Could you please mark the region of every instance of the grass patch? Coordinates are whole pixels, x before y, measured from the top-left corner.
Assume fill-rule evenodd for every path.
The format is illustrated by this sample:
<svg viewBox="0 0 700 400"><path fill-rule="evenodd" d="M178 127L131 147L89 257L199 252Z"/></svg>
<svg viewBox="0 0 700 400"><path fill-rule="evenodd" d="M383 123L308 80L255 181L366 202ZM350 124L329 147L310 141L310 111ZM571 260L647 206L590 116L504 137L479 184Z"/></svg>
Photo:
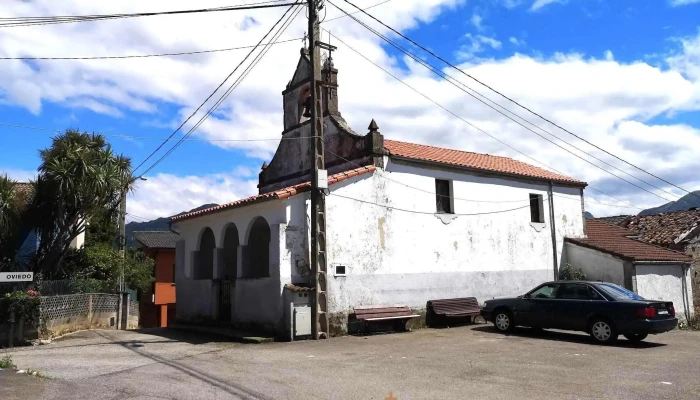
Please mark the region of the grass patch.
<svg viewBox="0 0 700 400"><path fill-rule="evenodd" d="M0 368L5 369L14 369L15 365L13 364L11 356L7 355L0 359Z"/></svg>
<svg viewBox="0 0 700 400"><path fill-rule="evenodd" d="M49 376L44 374L39 371L30 368L25 371L25 373L28 375L33 376L44 379L51 379Z"/></svg>

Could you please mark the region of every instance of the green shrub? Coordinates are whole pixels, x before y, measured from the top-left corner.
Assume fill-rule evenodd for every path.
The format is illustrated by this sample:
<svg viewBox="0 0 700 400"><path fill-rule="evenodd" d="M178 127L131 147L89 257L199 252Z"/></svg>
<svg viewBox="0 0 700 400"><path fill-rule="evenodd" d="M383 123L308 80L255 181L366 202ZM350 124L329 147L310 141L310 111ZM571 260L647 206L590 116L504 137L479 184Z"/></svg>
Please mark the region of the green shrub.
<svg viewBox="0 0 700 400"><path fill-rule="evenodd" d="M0 360L0 368L5 369L14 369L15 365L13 364L12 359L8 354L1 359Z"/></svg>
<svg viewBox="0 0 700 400"><path fill-rule="evenodd" d="M586 274L580 269L576 269L568 263L559 271L559 280L587 280Z"/></svg>

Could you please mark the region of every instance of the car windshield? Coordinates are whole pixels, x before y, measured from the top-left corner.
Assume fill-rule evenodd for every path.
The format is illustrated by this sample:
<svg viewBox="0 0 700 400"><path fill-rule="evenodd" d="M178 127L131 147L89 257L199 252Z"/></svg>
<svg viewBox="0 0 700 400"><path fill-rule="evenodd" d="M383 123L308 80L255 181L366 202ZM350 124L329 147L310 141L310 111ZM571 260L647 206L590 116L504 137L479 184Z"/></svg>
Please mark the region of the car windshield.
<svg viewBox="0 0 700 400"><path fill-rule="evenodd" d="M614 284L609 284L599 284L595 286L603 291L608 295L612 297L617 300L646 300L637 294L622 287Z"/></svg>

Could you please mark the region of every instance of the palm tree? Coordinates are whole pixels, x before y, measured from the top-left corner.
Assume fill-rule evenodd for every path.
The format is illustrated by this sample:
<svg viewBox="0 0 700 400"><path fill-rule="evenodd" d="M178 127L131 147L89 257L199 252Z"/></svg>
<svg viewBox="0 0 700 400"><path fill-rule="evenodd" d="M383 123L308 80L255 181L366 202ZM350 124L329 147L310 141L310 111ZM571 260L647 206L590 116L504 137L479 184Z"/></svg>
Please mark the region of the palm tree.
<svg viewBox="0 0 700 400"><path fill-rule="evenodd" d="M66 132L53 138L51 147L40 151L41 163L37 180L33 182L36 195L32 207L33 221L39 235L39 246L35 269L49 278L57 271L74 238L85 231L89 219L99 212L106 212L109 216L118 212L122 191L131 191L133 183L130 159L121 155L115 155L103 135L83 133L69 129Z"/></svg>

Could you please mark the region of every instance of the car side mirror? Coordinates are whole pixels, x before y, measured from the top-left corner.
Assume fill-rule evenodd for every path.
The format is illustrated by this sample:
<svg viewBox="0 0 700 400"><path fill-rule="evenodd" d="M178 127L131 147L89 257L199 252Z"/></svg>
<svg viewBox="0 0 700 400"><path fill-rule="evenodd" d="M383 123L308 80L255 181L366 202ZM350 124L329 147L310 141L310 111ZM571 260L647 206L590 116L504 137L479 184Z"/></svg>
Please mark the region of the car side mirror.
<svg viewBox="0 0 700 400"><path fill-rule="evenodd" d="M529 294L525 294L521 296L520 297L520 298L525 299L529 299L530 297L530 295Z"/></svg>

